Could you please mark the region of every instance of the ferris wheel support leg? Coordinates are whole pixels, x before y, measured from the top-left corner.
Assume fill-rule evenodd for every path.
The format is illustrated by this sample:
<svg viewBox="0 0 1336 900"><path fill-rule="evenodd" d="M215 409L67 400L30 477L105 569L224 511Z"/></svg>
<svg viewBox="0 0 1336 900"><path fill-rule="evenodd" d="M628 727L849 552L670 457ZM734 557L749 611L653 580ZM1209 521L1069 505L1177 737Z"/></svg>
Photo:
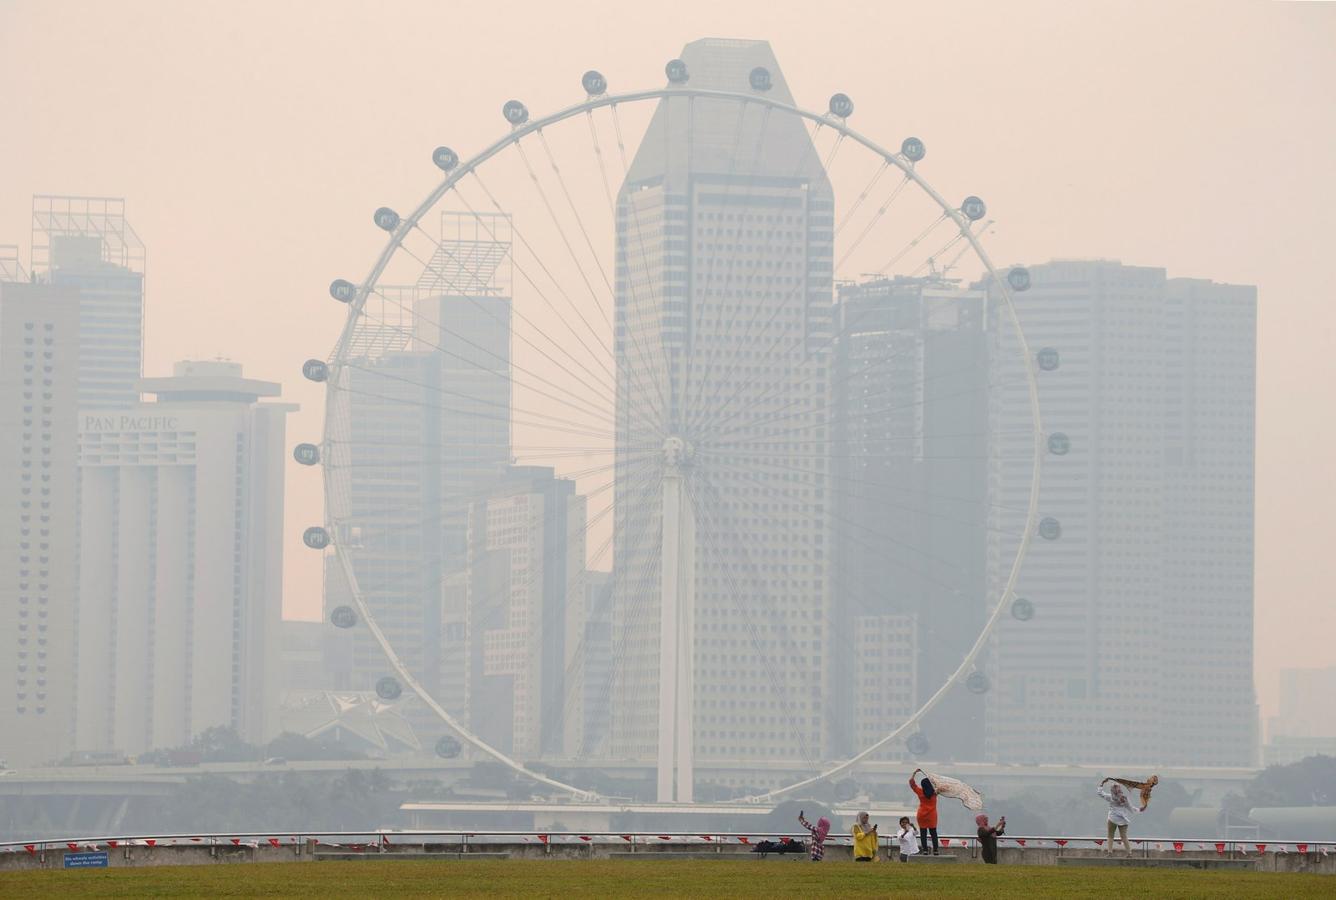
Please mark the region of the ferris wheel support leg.
<svg viewBox="0 0 1336 900"><path fill-rule="evenodd" d="M660 802L691 802L693 798L694 771L692 717L693 704L694 554L695 544L694 513L683 475L676 464L670 460L663 481L663 517L658 714L657 797Z"/></svg>

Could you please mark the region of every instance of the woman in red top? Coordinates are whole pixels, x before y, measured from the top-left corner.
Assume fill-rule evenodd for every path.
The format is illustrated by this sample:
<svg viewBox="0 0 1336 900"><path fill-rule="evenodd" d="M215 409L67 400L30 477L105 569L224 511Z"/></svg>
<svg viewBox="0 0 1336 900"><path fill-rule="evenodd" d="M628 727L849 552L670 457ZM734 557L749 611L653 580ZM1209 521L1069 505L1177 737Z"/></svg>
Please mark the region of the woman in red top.
<svg viewBox="0 0 1336 900"><path fill-rule="evenodd" d="M938 795L931 781L921 769L916 769L909 779L909 784L919 800L916 818L920 831L920 851L927 854L929 835L932 843L932 855L939 855L937 803ZM924 775L921 781L916 783L914 775Z"/></svg>

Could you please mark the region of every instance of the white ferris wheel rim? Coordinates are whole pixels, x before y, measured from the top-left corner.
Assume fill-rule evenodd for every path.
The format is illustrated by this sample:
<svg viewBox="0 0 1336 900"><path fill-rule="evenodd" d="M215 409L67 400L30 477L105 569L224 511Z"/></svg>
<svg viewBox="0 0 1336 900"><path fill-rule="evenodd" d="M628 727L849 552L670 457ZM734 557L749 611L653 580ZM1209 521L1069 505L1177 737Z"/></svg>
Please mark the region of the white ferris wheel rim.
<svg viewBox="0 0 1336 900"><path fill-rule="evenodd" d="M1032 424L1031 481L1023 530L1005 582L975 642L950 677L900 725L853 756L824 768L819 773L770 791L733 801L739 804L769 802L848 771L879 750L909 734L952 688L964 682L1014 594L1020 570L1039 520L1039 495L1044 443L1035 360L1018 319L1007 278L1001 277L967 217L919 174L914 163L849 126L846 118L817 112L757 93L693 88L683 85L615 94L589 95L585 100L543 117L525 121L472 157L459 160L432 191L391 230L385 247L349 302L346 321L335 348L327 377L325 417L322 432L322 450L330 446L331 402L363 306L407 235L459 180L525 136L574 117L601 108L678 97L726 100L775 110L830 128L894 165L949 216L985 268L985 282L998 289L1022 356ZM596 793L564 783L533 770L488 743L444 709L408 669L382 631L364 600L352 560L340 540L331 541L356 611L370 631L394 671L451 731L466 743L519 774L585 802L599 798ZM331 467L321 467L326 506L324 526L333 535L338 533L337 522L330 517Z"/></svg>

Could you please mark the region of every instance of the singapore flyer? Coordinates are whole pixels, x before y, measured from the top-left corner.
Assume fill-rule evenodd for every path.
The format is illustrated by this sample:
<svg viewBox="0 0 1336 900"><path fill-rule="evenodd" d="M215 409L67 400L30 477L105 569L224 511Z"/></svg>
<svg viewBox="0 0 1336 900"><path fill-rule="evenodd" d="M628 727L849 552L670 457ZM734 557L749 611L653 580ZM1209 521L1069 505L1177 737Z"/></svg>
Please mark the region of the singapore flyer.
<svg viewBox="0 0 1336 900"><path fill-rule="evenodd" d="M557 795L592 801L601 791L579 774L598 760L643 765L653 800L689 804L707 783L712 799L770 803L880 760L964 758L980 747L983 698L997 686L988 647L1043 611L1015 591L1029 542L1061 539L1061 524L1038 508L1041 461L1068 452L1067 436L1043 431L1037 379L1058 366L1057 350L1028 346L1011 302L1031 285L1026 269L995 266L984 247L993 212L967 172L934 170L931 139L904 122L860 122L855 97L836 90L800 105L820 85L789 86L765 42L700 40L666 63L662 85L628 90L599 70L571 76L571 104L552 113L527 108L520 86L496 98L496 139L488 145L423 147L422 197L390 197L351 227L385 232L380 256L332 274L330 315L347 317L335 348L304 363L303 374L327 389L324 435L295 449L297 462L323 468L326 520L303 523L305 545L325 556L327 624L343 647L342 686L402 710L423 753L495 762Z"/></svg>

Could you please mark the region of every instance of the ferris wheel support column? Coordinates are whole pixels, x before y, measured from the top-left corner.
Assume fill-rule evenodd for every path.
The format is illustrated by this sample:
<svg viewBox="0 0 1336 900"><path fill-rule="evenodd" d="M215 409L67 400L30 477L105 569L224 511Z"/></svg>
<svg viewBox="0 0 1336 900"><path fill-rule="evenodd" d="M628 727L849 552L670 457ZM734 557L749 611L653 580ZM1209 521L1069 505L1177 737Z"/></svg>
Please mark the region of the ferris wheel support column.
<svg viewBox="0 0 1336 900"><path fill-rule="evenodd" d="M669 437L664 444L663 515L659 665L657 777L657 797L660 802L692 802L694 772L692 719L693 699L695 544L695 514L683 469L690 461L691 449L681 438Z"/></svg>

